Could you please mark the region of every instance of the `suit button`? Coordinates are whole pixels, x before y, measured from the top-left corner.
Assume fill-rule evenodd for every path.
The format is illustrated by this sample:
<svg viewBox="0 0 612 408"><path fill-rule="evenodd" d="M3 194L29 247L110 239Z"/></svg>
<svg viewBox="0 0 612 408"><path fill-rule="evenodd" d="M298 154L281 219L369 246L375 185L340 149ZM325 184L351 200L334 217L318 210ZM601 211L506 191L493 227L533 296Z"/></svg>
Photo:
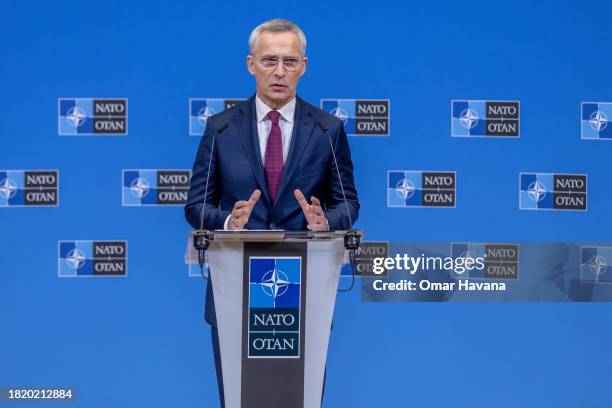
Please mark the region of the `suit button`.
<svg viewBox="0 0 612 408"><path fill-rule="evenodd" d="M270 223L269 226L270 229L275 229L276 227L277 226L273 223Z"/></svg>

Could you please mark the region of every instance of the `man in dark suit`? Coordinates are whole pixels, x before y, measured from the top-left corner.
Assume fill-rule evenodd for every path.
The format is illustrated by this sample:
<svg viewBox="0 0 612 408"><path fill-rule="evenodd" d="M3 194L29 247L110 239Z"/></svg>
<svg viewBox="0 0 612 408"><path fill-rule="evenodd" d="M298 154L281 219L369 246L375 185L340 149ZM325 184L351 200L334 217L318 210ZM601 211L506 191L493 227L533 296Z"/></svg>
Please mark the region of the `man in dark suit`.
<svg viewBox="0 0 612 408"><path fill-rule="evenodd" d="M256 80L256 94L246 101L230 109L208 118L206 129L200 143L193 169L185 215L192 227L198 229L272 229L320 231L350 229L358 216L359 204L353 176L353 167L347 138L342 121L297 97L296 90L300 77L304 74L308 60L305 56L306 40L301 29L289 21L276 19L265 22L252 31L249 41L250 53L247 57L247 68ZM213 346L222 404L223 397L218 340L212 287L210 279L207 286L205 319L212 327ZM340 179L332 153L332 147L335 153ZM206 188L207 173L210 179Z"/></svg>

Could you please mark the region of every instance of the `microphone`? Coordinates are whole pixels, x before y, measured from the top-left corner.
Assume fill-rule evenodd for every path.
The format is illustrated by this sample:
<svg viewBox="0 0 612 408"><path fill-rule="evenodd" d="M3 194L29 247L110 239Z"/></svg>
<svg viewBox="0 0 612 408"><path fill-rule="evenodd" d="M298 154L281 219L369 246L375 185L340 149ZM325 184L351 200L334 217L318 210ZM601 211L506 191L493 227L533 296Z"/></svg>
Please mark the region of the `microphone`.
<svg viewBox="0 0 612 408"><path fill-rule="evenodd" d="M350 291L354 285L356 264L356 252L360 245L360 237L358 231L352 229L353 224L347 201L337 160L335 153L331 136L327 127L319 121L315 119L319 127L328 137L337 175L339 180L344 203L351 229L347 230L344 239L344 244L345 248L349 253L349 261L351 266L352 276L352 282L349 288L341 291Z"/></svg>
<svg viewBox="0 0 612 408"><path fill-rule="evenodd" d="M194 233L193 238L193 246L198 252L198 261L202 275L203 277L203 269L206 251L209 246L209 241L213 239L213 234L208 231L203 231L204 216L206 208L206 202L211 166L214 151L216 136L224 131L229 126L228 123L224 123L213 132L211 148L208 165L205 187L205 191L202 203L202 207L200 213L200 230Z"/></svg>

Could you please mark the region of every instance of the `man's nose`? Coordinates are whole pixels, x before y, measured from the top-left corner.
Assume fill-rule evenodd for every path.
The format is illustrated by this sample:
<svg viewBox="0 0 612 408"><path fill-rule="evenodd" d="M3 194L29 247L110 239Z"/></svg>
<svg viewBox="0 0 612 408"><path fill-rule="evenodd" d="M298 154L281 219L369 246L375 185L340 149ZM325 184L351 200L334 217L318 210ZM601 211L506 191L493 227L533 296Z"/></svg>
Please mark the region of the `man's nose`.
<svg viewBox="0 0 612 408"><path fill-rule="evenodd" d="M286 70L284 66L284 62L281 60L279 60L273 71L274 75L278 77L282 77L285 76L286 72Z"/></svg>

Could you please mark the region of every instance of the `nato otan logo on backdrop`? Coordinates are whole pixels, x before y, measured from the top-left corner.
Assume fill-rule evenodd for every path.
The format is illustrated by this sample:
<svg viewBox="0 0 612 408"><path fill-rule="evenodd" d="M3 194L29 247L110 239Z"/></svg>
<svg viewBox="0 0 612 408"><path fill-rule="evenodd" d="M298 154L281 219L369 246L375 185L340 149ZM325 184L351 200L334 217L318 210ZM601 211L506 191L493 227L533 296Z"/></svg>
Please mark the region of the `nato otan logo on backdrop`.
<svg viewBox="0 0 612 408"><path fill-rule="evenodd" d="M59 206L59 170L0 170L0 207L46 206Z"/></svg>
<svg viewBox="0 0 612 408"><path fill-rule="evenodd" d="M581 105L581 139L593 139L612 140L612 103L592 102L583 102Z"/></svg>
<svg viewBox="0 0 612 408"><path fill-rule="evenodd" d="M612 261L612 247L582 246L581 249L581 266L580 264L581 281L597 283L612 283L612 268L609 263Z"/></svg>
<svg viewBox="0 0 612 408"><path fill-rule="evenodd" d="M513 137L518 138L520 135L520 101L459 100L451 100L452 120L452 137Z"/></svg>
<svg viewBox="0 0 612 408"><path fill-rule="evenodd" d="M187 200L191 171L187 170L135 169L124 169L122 173L122 206L151 206L174 205L184 205Z"/></svg>
<svg viewBox="0 0 612 408"><path fill-rule="evenodd" d="M300 319L301 297L301 257L260 257L254 256L249 258L249 304L248 358L300 358Z"/></svg>
<svg viewBox="0 0 612 408"><path fill-rule="evenodd" d="M451 257L456 258L473 259L480 258L484 258L484 269L473 268L462 273L452 272L454 278L471 278L494 279L502 279L517 280L519 276L519 245L510 243L451 243Z"/></svg>
<svg viewBox="0 0 612 408"><path fill-rule="evenodd" d="M58 127L59 135L66 136L78 136L95 135L120 136L127 135L128 131L128 104L127 99L123 98L104 99L100 98L59 98Z"/></svg>
<svg viewBox="0 0 612 408"><path fill-rule="evenodd" d="M320 104L321 109L332 114L343 121L345 131L347 135L358 136L389 136L390 112L390 100L386 99L377 100L375 99L321 99Z"/></svg>
<svg viewBox="0 0 612 408"><path fill-rule="evenodd" d="M387 203L388 207L447 207L454 208L456 204L456 172L415 171L399 170L389 170L387 176Z"/></svg>
<svg viewBox="0 0 612 408"><path fill-rule="evenodd" d="M568 210L587 211L587 174L565 174L543 173L520 173L520 197L519 208L525 210Z"/></svg>
<svg viewBox="0 0 612 408"><path fill-rule="evenodd" d="M87 277L110 276L127 276L127 241L79 240L73 241L58 241L58 277Z"/></svg>
<svg viewBox="0 0 612 408"><path fill-rule="evenodd" d="M214 115L232 107L245 100L235 98L231 99L219 98L191 98L189 101L189 134L192 136L202 136L205 130L208 117Z"/></svg>
<svg viewBox="0 0 612 408"><path fill-rule="evenodd" d="M375 258L387 258L389 251L389 242L383 241L362 241L360 246L355 253L355 276L388 276L388 269L384 268L383 272L378 274L373 272ZM341 271L341 277L352 277L353 275L351 266L347 259L344 261L348 263L343 263Z"/></svg>

